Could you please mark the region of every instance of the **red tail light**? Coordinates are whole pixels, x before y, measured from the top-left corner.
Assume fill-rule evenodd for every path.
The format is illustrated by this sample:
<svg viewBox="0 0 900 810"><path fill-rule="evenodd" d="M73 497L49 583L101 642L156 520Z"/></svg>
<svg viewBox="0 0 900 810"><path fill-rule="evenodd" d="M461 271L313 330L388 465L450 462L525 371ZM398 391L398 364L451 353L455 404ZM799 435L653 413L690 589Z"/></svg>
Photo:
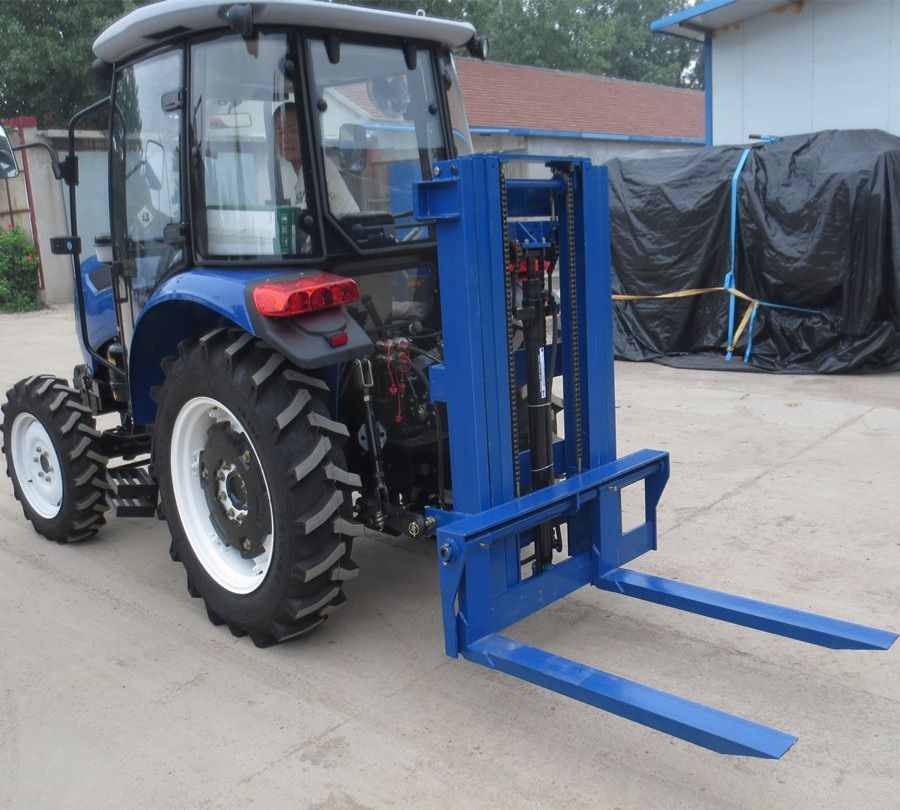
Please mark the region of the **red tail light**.
<svg viewBox="0 0 900 810"><path fill-rule="evenodd" d="M272 318L289 317L316 312L354 302L360 299L359 287L354 280L326 273L319 273L314 275L285 281L263 283L253 290L254 303L258 312L263 316Z"/></svg>

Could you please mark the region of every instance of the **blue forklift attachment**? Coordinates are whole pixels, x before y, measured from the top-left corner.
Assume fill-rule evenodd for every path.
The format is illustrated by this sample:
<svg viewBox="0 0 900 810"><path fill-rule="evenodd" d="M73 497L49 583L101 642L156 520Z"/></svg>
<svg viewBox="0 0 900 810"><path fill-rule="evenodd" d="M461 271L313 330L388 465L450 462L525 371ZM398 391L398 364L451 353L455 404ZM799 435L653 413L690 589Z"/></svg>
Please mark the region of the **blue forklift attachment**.
<svg viewBox="0 0 900 810"><path fill-rule="evenodd" d="M622 566L657 546L656 509L669 475L668 453L647 449L617 459L616 449L609 227L606 170L584 159L478 155L437 163L432 180L416 184L415 216L436 223L446 362L430 368L431 398L446 405L451 441L452 509L431 509L436 526L446 654L458 655L717 752L778 759L797 741L793 736L566 659L500 635L502 630L586 585L835 649L888 649L897 638L894 633L768 604L637 572ZM510 279L514 274L508 239L529 250L559 251L559 351L539 351L540 380L562 377L565 438L552 438L552 476L546 486L533 485L533 448L521 450L516 416L517 394L526 384L529 357L509 339L515 299ZM627 532L622 529L622 489L643 482L645 522ZM511 170L540 168L548 165L552 179L530 180L507 177ZM551 561L540 562L539 533L552 532L557 544Z"/></svg>

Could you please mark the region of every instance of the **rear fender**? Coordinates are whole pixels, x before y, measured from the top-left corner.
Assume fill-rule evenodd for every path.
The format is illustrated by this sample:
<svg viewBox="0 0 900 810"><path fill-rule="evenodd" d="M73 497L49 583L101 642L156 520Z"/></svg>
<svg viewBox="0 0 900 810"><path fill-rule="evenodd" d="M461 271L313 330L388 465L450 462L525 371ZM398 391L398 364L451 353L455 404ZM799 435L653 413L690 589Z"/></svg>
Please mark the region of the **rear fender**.
<svg viewBox="0 0 900 810"><path fill-rule="evenodd" d="M259 315L253 306L252 288L266 280L285 280L303 274L206 269L185 272L166 280L153 294L143 309L136 324L129 351L128 363L132 413L136 425L149 425L155 421L156 405L150 393L152 388L163 383L162 359L177 354L178 344L183 340L199 336L217 326L236 327L256 336L280 352L299 368L310 370L321 369L369 354L373 349L371 340L344 308L290 319L267 319ZM325 336L340 331L347 333L347 344L333 349Z"/></svg>

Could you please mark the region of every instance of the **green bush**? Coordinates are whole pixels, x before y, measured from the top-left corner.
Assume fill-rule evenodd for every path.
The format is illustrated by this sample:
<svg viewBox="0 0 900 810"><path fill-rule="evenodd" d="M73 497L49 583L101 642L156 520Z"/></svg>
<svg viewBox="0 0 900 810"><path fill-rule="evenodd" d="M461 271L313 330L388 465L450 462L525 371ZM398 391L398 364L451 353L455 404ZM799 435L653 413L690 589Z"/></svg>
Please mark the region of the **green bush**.
<svg viewBox="0 0 900 810"><path fill-rule="evenodd" d="M28 311L42 307L38 296L38 275L39 261L34 247L24 231L18 226L0 227L0 312Z"/></svg>

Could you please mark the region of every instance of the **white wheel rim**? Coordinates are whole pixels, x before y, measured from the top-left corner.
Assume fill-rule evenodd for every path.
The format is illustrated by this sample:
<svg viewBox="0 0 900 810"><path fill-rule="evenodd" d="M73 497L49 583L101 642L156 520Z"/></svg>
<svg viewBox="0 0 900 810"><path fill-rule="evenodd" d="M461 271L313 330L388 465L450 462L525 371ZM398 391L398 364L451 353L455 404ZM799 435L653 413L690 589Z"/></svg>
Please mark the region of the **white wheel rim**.
<svg viewBox="0 0 900 810"><path fill-rule="evenodd" d="M257 452L245 428L233 413L221 403L209 397L195 397L182 405L173 425L170 453L170 476L179 518L189 543L203 568L220 586L235 594L250 594L261 585L271 565L273 544L273 533L263 539L263 552L256 557L245 559L237 549L227 545L223 542L210 516L210 510L200 477L200 454L207 442L208 431L215 423L228 422L230 429L242 436L247 442L261 470L268 500L270 525L274 527L269 486Z"/></svg>
<svg viewBox="0 0 900 810"><path fill-rule="evenodd" d="M52 519L58 514L62 506L63 492L62 470L57 453L48 433L40 421L32 413L24 412L17 415L13 422L10 436L15 474L23 495L32 509L43 518Z"/></svg>

